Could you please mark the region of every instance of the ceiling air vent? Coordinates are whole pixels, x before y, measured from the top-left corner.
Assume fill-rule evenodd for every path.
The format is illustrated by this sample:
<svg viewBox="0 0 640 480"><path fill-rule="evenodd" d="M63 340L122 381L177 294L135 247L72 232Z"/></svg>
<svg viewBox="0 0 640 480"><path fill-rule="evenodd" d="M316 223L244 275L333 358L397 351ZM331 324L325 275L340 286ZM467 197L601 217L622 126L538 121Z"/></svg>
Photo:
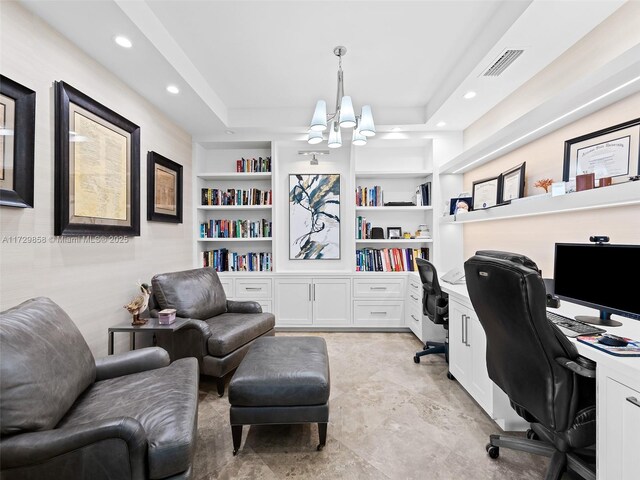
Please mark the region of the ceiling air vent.
<svg viewBox="0 0 640 480"><path fill-rule="evenodd" d="M485 70L481 76L490 77L495 77L501 75L507 67L511 65L525 50L507 49L502 53L492 65Z"/></svg>

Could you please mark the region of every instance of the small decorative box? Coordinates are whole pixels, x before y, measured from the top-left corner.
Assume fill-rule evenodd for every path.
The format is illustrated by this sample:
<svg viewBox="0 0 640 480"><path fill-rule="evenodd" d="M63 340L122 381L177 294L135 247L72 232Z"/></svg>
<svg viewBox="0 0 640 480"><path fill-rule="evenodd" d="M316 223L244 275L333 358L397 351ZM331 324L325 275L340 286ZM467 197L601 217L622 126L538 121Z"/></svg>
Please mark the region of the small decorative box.
<svg viewBox="0 0 640 480"><path fill-rule="evenodd" d="M158 312L159 318L159 324L166 325L174 323L176 319L176 309L165 309Z"/></svg>

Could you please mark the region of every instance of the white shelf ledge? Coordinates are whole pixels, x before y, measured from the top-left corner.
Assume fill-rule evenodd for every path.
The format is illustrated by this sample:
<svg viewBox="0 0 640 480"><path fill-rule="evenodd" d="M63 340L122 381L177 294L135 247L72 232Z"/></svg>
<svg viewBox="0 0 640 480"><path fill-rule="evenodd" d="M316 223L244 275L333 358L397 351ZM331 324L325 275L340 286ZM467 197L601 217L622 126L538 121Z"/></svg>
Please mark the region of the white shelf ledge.
<svg viewBox="0 0 640 480"><path fill-rule="evenodd" d="M272 172L215 172L211 173L201 173L197 175L198 178L206 180L270 180L272 176Z"/></svg>
<svg viewBox="0 0 640 480"><path fill-rule="evenodd" d="M640 181L620 184L553 197L546 195L541 195L514 201L510 204L483 210L474 211L458 215L455 222L453 216L441 218L441 224L461 224L473 222L489 221L521 217L543 215L613 207L629 205L640 204Z"/></svg>
<svg viewBox="0 0 640 480"><path fill-rule="evenodd" d="M433 172L429 170L419 170L417 171L356 171L355 174L356 179L379 178L406 178L417 179L428 176L432 175Z"/></svg>
<svg viewBox="0 0 640 480"><path fill-rule="evenodd" d="M197 207L198 210L207 210L205 211L212 210L271 210L273 205L225 205L203 206L202 205Z"/></svg>
<svg viewBox="0 0 640 480"><path fill-rule="evenodd" d="M243 237L237 238L233 237L227 238L206 238L198 237L196 241L205 242L271 242L273 237L266 237L244 238Z"/></svg>
<svg viewBox="0 0 640 480"><path fill-rule="evenodd" d="M399 246L400 244L404 245L417 244L431 243L434 241L431 239L356 239L356 244L393 244Z"/></svg>
<svg viewBox="0 0 640 480"><path fill-rule="evenodd" d="M379 207L371 206L356 206L356 211L384 211L391 212L420 211L424 211L431 210L434 208L431 206L377 206Z"/></svg>

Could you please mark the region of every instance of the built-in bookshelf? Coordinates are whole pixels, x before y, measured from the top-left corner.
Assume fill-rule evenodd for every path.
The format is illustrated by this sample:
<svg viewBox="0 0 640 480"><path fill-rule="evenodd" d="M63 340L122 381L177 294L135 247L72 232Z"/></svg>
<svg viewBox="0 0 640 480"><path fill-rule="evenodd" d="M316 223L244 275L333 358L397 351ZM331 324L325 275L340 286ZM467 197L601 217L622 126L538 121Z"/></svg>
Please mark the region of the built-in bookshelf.
<svg viewBox="0 0 640 480"><path fill-rule="evenodd" d="M272 159L270 142L207 142L196 145L195 179L196 211L195 215L196 261L197 266L213 267L220 272L271 272L273 268L273 218Z"/></svg>
<svg viewBox="0 0 640 480"><path fill-rule="evenodd" d="M416 258L429 259L429 251L428 247L408 248L390 247L392 248L368 248L356 249L356 272L398 272L417 271Z"/></svg>

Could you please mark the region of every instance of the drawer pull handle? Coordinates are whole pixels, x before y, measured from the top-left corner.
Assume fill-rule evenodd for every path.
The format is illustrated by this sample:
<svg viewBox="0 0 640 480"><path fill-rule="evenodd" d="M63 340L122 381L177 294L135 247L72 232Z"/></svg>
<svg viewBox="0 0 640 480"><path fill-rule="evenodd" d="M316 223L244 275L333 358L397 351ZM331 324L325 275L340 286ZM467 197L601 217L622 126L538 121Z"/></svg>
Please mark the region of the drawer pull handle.
<svg viewBox="0 0 640 480"><path fill-rule="evenodd" d="M418 289L419 287L418 285L411 283L411 286L414 288Z"/></svg>
<svg viewBox="0 0 640 480"><path fill-rule="evenodd" d="M412 299L416 300L417 302L418 299L419 298L413 295L410 295Z"/></svg>
<svg viewBox="0 0 640 480"><path fill-rule="evenodd" d="M385 290L388 288L386 287L375 287L371 286L370 289L373 290Z"/></svg>
<svg viewBox="0 0 640 480"><path fill-rule="evenodd" d="M630 396L632 397L627 397L626 400L636 406L640 407L640 402L636 397Z"/></svg>
<svg viewBox="0 0 640 480"><path fill-rule="evenodd" d="M257 291L261 291L262 289L262 287L245 287L246 290Z"/></svg>
<svg viewBox="0 0 640 480"><path fill-rule="evenodd" d="M385 311L372 311L371 314L374 315L385 315L388 313Z"/></svg>
<svg viewBox="0 0 640 480"><path fill-rule="evenodd" d="M417 322L420 321L412 314L411 313L411 317Z"/></svg>

